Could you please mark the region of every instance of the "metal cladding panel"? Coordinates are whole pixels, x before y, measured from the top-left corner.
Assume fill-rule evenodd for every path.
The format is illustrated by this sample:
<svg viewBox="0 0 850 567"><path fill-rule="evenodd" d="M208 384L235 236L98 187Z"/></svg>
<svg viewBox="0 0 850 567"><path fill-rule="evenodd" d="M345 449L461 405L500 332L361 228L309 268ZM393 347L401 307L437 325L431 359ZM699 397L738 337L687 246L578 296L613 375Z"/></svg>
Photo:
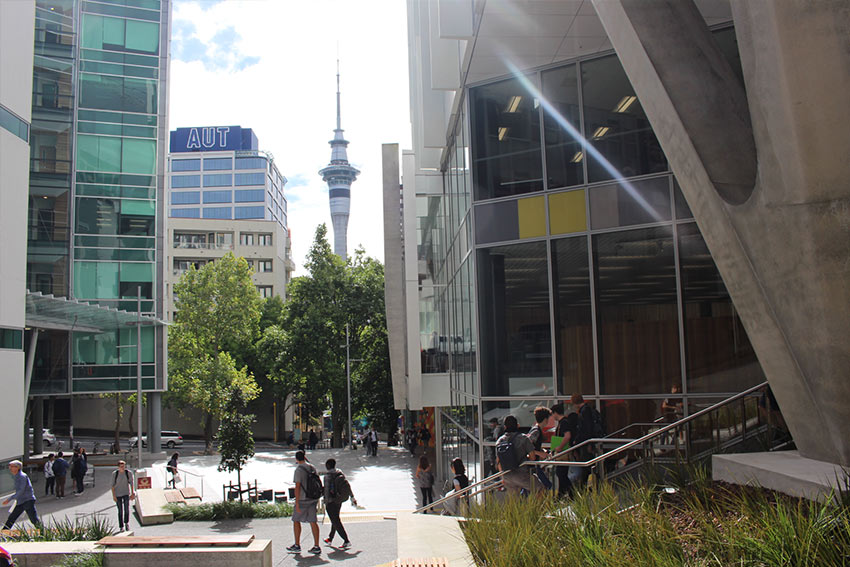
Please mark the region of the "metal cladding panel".
<svg viewBox="0 0 850 567"><path fill-rule="evenodd" d="M213 126L211 127L200 127L178 128L170 133L170 149L171 153L236 150L255 150L257 146L257 138L250 129L243 129L239 126Z"/></svg>

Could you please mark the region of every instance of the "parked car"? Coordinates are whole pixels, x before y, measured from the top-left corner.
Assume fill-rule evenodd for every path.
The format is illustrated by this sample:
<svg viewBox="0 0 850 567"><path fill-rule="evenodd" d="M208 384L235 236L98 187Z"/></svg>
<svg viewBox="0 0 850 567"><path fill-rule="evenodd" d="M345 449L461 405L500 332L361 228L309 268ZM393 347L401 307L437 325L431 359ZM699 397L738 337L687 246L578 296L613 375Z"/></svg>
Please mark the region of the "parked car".
<svg viewBox="0 0 850 567"><path fill-rule="evenodd" d="M42 433L43 441L44 445L49 447L54 445L56 442L56 438L54 434L48 429L44 428ZM29 428L29 439L31 443L33 439L33 428Z"/></svg>
<svg viewBox="0 0 850 567"><path fill-rule="evenodd" d="M170 449L172 449L177 446L182 446L183 442L183 438L177 431L163 430L161 433L161 445ZM133 436L128 440L132 448L136 448L138 440L137 436ZM142 446L147 447L147 437L146 433L143 433L142 440Z"/></svg>

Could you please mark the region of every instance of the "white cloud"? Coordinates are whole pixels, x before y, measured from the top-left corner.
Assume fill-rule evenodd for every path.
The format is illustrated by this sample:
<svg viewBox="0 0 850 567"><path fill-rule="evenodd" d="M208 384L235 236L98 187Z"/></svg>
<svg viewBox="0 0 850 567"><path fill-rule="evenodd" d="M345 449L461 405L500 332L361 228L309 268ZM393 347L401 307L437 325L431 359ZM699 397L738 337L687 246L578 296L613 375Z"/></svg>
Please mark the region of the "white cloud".
<svg viewBox="0 0 850 567"><path fill-rule="evenodd" d="M406 3L400 0L231 0L219 3L181 1L174 4L170 98L170 128L210 125L238 125L253 129L260 141L260 148L273 154L283 175L293 181L285 189L289 197L289 226L292 232L294 257L300 274L317 225L325 222L331 230L326 186L317 172L330 161L330 141L335 125L337 43L340 62L342 101L342 125L349 143L349 161L363 173L353 185L348 234L349 254L361 243L369 255L383 259L381 143L397 143L410 148L409 101L408 95Z"/></svg>

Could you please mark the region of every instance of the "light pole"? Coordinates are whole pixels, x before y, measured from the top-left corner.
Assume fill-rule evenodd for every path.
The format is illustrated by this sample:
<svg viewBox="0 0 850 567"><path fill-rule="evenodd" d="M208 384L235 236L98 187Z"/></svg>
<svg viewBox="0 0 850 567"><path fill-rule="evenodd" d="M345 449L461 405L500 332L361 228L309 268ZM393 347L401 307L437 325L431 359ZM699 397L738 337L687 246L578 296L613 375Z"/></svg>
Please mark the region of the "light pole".
<svg viewBox="0 0 850 567"><path fill-rule="evenodd" d="M142 468L142 447L143 443L142 438L142 402L141 359L141 286L137 286L137 319L136 348L137 400L136 399L137 413L137 444L138 468Z"/></svg>

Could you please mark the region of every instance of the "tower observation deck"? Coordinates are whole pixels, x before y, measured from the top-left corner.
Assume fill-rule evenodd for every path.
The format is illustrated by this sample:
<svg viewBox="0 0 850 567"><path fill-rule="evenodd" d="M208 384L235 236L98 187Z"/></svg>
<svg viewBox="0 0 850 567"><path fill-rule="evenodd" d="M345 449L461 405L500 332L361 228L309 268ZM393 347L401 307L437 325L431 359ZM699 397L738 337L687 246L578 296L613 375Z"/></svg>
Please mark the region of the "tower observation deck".
<svg viewBox="0 0 850 567"><path fill-rule="evenodd" d="M339 79L339 72L337 72L337 117L333 140L329 142L332 150L330 163L318 172L329 187L329 201L334 237L333 251L344 260L347 258L347 229L350 207L350 189L360 172L349 164L347 156L347 146L349 142L344 139L341 123Z"/></svg>

